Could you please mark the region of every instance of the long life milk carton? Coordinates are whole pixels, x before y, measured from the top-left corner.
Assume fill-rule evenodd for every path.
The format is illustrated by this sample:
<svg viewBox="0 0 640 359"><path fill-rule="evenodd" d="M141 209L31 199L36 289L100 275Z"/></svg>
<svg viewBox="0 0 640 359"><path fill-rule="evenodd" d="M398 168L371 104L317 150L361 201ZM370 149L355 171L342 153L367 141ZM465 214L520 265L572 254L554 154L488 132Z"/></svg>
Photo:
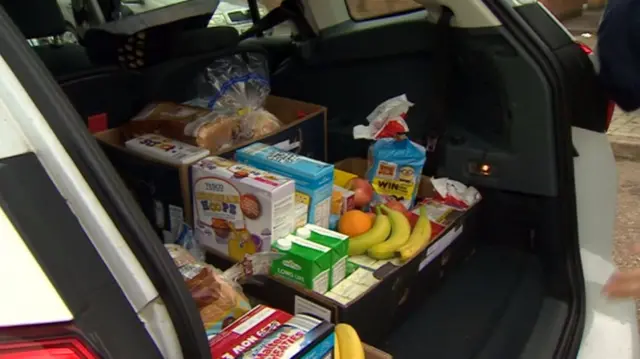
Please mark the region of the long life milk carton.
<svg viewBox="0 0 640 359"><path fill-rule="evenodd" d="M331 199L333 187L334 166L329 164L289 152L283 151L275 147L260 143L255 143L236 151L236 160L260 169L294 179L296 188L296 202L303 203L308 206L308 222L325 228L329 227L329 219L331 207Z"/></svg>

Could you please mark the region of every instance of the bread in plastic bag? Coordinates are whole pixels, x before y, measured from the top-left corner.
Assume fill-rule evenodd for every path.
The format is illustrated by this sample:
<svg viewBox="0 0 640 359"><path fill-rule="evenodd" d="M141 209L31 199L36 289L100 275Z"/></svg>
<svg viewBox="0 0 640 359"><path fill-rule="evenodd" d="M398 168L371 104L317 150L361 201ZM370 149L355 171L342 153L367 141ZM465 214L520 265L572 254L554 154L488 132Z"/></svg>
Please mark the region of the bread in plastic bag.
<svg viewBox="0 0 640 359"><path fill-rule="evenodd" d="M263 55L254 53L242 53L218 59L209 65L195 80L198 97L188 102L189 105L207 108L220 116L225 116L236 118L239 122L239 132L234 140L236 144L261 137L277 131L281 126L281 122L272 114L263 108L270 91L267 63ZM202 118L191 125L196 126L200 123L207 123L213 118Z"/></svg>
<svg viewBox="0 0 640 359"><path fill-rule="evenodd" d="M150 133L160 134L166 137L208 149L215 153L223 150L232 146L238 141L241 130L241 123L238 116L222 115L207 109L181 104L166 102L150 103L124 127L126 136L135 137Z"/></svg>
<svg viewBox="0 0 640 359"><path fill-rule="evenodd" d="M248 299L242 293L239 286L225 279L221 272L210 265L198 261L184 248L179 245L170 244L165 246L181 274L199 310L207 335L211 337L217 334L225 327L230 324L251 309Z"/></svg>

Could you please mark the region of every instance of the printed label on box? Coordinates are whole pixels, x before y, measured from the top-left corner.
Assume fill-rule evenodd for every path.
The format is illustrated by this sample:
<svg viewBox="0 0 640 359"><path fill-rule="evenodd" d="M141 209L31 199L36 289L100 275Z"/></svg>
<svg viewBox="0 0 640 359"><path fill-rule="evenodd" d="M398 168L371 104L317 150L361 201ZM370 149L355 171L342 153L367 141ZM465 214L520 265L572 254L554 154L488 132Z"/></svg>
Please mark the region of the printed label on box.
<svg viewBox="0 0 640 359"><path fill-rule="evenodd" d="M170 226L171 231L176 231L179 227L184 221L184 212L182 207L177 206L173 205L169 205L168 208L169 212L169 216Z"/></svg>
<svg viewBox="0 0 640 359"><path fill-rule="evenodd" d="M259 305L253 309L224 329L217 335L211 338L209 344L212 358L231 359L237 358L247 351L292 318L292 315L282 311Z"/></svg>
<svg viewBox="0 0 640 359"><path fill-rule="evenodd" d="M430 263L452 244L455 239L463 232L463 225L458 228L452 229L446 234L428 247L425 258L420 262L419 266L418 271L421 271Z"/></svg>
<svg viewBox="0 0 640 359"><path fill-rule="evenodd" d="M328 309L311 301L306 299L299 296L295 296L294 301L294 314L310 314L315 316L326 321L331 322L331 311Z"/></svg>

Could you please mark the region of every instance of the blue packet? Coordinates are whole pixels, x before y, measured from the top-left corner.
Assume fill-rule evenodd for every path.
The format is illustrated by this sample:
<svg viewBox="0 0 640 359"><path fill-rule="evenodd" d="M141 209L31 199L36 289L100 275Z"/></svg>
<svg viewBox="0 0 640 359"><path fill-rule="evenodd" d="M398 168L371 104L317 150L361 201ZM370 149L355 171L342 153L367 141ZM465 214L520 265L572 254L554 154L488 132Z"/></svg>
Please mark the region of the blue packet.
<svg viewBox="0 0 640 359"><path fill-rule="evenodd" d="M374 191L373 204L384 204L391 200L396 200L402 203L407 209L411 209L415 201L420 182L423 167L426 161L426 152L425 148L411 141L405 136L394 138L383 138L376 141L369 147L367 178L372 185Z"/></svg>

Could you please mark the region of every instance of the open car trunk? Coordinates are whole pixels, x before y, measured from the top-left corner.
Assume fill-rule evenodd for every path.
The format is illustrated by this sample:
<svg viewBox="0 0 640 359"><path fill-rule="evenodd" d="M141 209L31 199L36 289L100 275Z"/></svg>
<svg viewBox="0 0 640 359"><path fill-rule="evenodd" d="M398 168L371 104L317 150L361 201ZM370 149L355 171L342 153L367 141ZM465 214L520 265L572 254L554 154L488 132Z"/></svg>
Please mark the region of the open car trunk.
<svg viewBox="0 0 640 359"><path fill-rule="evenodd" d="M577 114L573 112L574 100L565 95L588 75L570 76L561 60L578 58L581 65L587 59L566 35L552 31L539 35L510 24L511 28L456 29L453 44L455 69L447 96L448 120L446 134L440 139L443 153L437 173L477 187L484 198L477 211L477 225L472 234L478 246L474 255L460 266L423 302L411 303L413 310L393 324L392 335L375 344L398 358L549 358L574 351L581 332L582 283L577 240L569 126ZM431 112L429 99L438 91L429 81L438 70L433 60L439 48L434 47L435 28L420 11L364 29L364 25L350 22L339 25L308 46L294 46L288 38L249 39L237 48L172 60L141 71L110 71L61 82L62 88L85 121L97 113L108 113L108 127L119 127L150 101L166 100L180 102L193 98L188 91L194 76L215 59L235 51L265 52L270 60L272 93L328 107L329 161L334 162L349 157L366 157L367 141L351 142L351 127L363 123L367 114L383 100L405 92L414 105L407 119L412 140L425 143ZM535 3L520 8L520 17L551 24ZM472 169L485 162L495 168L492 176L480 176ZM559 102L570 108L563 121L559 121ZM599 114L600 103L595 101L592 109L579 110ZM507 15L510 11L495 5L497 11Z"/></svg>

